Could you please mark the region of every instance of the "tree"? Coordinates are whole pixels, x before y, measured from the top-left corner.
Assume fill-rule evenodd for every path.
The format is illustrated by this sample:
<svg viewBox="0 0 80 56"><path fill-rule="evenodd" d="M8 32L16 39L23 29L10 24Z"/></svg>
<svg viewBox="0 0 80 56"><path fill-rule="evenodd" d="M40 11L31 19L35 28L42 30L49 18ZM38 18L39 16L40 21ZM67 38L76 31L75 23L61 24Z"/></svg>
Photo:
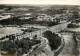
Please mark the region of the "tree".
<svg viewBox="0 0 80 56"><path fill-rule="evenodd" d="M51 50L54 50L58 48L61 44L61 39L58 35L58 34L53 33L50 31L45 31L43 34L44 37L48 39L50 47L51 47Z"/></svg>
<svg viewBox="0 0 80 56"><path fill-rule="evenodd" d="M3 51L7 51L12 52L16 51L16 46L13 42L9 40L10 41L5 41L1 43L0 44L1 50Z"/></svg>

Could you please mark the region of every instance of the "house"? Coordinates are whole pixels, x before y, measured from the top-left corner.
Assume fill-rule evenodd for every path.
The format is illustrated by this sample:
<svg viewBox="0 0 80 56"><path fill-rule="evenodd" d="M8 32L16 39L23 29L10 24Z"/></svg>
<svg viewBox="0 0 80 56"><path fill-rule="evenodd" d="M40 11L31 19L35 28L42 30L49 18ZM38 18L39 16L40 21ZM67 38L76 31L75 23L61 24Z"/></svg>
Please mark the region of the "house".
<svg viewBox="0 0 80 56"><path fill-rule="evenodd" d="M46 14L40 14L37 16L37 20L35 21L53 21L52 17Z"/></svg>
<svg viewBox="0 0 80 56"><path fill-rule="evenodd" d="M21 15L19 19L28 19L32 18L32 14L31 13L27 13L22 15Z"/></svg>
<svg viewBox="0 0 80 56"><path fill-rule="evenodd" d="M11 18L11 15L0 15L0 20Z"/></svg>

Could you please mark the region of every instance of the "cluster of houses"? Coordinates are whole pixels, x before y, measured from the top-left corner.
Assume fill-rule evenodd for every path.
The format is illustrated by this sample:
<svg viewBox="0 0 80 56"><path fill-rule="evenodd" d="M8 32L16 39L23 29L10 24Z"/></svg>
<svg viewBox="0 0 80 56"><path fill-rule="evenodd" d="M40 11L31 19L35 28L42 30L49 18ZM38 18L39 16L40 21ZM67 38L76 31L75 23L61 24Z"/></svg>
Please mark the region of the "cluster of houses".
<svg viewBox="0 0 80 56"><path fill-rule="evenodd" d="M52 16L50 15L48 15L44 13L37 13L36 15L33 13L27 13L18 15L14 13L2 13L0 16L0 20L5 19L12 18L13 17L17 17L22 20L28 20L29 18L29 20L42 21L55 22L59 22L60 23L68 21L72 16L72 14L70 13L66 14L68 13L64 14L56 14Z"/></svg>
<svg viewBox="0 0 80 56"><path fill-rule="evenodd" d="M34 16L33 15L32 13L27 13L25 14L21 17L18 19L31 19L37 21L42 21L55 22L60 22L60 23L68 21L72 16L71 14L56 14L52 16L45 14L38 14Z"/></svg>
<svg viewBox="0 0 80 56"><path fill-rule="evenodd" d="M14 16L14 13L4 13L0 14L0 20L11 18Z"/></svg>

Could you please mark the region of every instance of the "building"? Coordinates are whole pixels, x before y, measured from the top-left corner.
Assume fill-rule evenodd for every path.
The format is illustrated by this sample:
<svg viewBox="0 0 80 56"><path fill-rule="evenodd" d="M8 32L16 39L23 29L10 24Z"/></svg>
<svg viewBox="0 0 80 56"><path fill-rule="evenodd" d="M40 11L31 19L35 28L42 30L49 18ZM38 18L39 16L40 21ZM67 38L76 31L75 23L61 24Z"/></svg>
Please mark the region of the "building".
<svg viewBox="0 0 80 56"><path fill-rule="evenodd" d="M53 21L53 17L50 16L46 14L40 14L37 16L37 20L35 21Z"/></svg>

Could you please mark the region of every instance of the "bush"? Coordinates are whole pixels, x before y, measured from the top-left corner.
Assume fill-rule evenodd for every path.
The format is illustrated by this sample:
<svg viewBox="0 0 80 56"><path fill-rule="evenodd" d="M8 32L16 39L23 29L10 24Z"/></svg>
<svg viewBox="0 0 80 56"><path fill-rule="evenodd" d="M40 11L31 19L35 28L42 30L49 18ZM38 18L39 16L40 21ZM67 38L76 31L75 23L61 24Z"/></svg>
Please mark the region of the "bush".
<svg viewBox="0 0 80 56"><path fill-rule="evenodd" d="M79 26L75 24L68 24L68 26L66 27L71 28L78 28Z"/></svg>
<svg viewBox="0 0 80 56"><path fill-rule="evenodd" d="M3 51L13 52L16 51L19 53L21 54L26 53L30 52L28 51L32 49L32 45L33 46L37 44L42 43L40 42L42 41L33 39L25 38L20 39L22 40L18 40L18 39L13 41L9 40L8 41L0 42L0 50ZM21 50L20 51L20 49L21 49ZM20 52L21 52L22 53L20 53Z"/></svg>
<svg viewBox="0 0 80 56"><path fill-rule="evenodd" d="M61 39L58 35L58 34L53 33L50 31L45 31L43 34L45 38L47 38L49 42L49 44L51 48L51 50L54 50L58 48L61 44Z"/></svg>

